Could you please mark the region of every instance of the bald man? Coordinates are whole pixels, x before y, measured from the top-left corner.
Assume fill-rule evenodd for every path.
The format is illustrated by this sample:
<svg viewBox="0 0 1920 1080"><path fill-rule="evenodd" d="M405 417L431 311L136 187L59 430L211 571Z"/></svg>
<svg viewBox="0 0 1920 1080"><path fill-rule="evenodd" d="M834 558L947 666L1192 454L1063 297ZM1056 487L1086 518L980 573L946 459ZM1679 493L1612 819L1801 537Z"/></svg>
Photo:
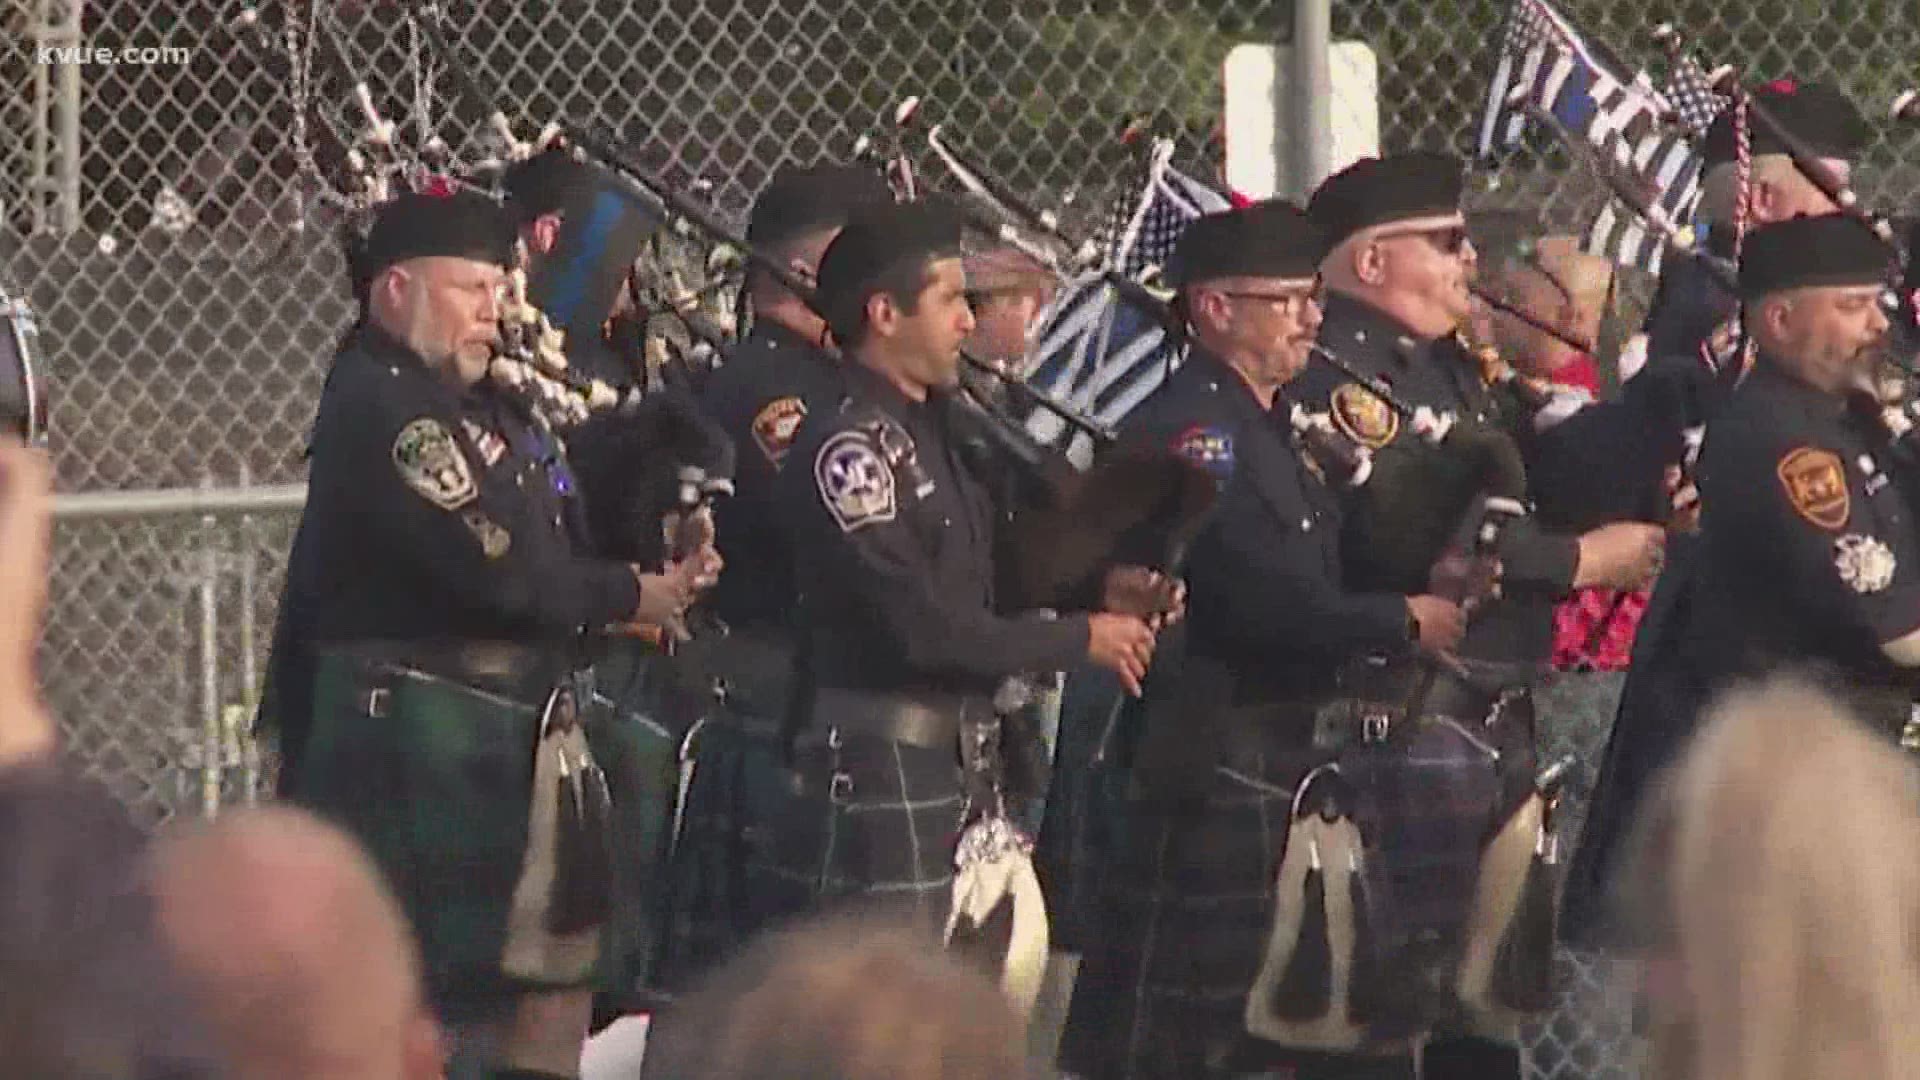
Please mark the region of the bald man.
<svg viewBox="0 0 1920 1080"><path fill-rule="evenodd" d="M302 811L278 807L231 811L216 820L162 835L153 852L153 889L159 906L161 930L189 988L208 1017L240 1080L298 1080L348 1076L363 1080L429 1080L443 1076L438 1030L424 1002L417 950L404 916L370 860L347 834Z"/></svg>

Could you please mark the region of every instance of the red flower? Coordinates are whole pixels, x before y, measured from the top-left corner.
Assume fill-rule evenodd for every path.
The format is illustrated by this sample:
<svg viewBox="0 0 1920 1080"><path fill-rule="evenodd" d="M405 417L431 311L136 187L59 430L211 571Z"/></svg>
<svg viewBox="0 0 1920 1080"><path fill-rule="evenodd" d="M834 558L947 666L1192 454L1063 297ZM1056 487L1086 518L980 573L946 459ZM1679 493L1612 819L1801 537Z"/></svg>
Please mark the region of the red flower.
<svg viewBox="0 0 1920 1080"><path fill-rule="evenodd" d="M1769 82L1760 88L1761 92L1776 95L1791 95L1797 93L1798 87L1797 81L1790 77L1785 77Z"/></svg>
<svg viewBox="0 0 1920 1080"><path fill-rule="evenodd" d="M420 186L421 194L437 198L450 198L455 194L457 189L452 179L444 175L432 174L424 178Z"/></svg>
<svg viewBox="0 0 1920 1080"><path fill-rule="evenodd" d="M1236 190L1229 189L1227 194L1232 207L1236 209L1245 209L1254 205L1258 201Z"/></svg>

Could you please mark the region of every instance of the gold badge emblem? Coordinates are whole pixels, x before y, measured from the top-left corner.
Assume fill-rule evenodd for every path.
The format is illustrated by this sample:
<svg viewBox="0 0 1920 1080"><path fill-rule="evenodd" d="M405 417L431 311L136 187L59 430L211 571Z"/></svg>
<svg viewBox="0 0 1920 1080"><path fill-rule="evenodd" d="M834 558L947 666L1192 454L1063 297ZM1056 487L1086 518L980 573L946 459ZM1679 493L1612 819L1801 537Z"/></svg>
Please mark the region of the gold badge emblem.
<svg viewBox="0 0 1920 1080"><path fill-rule="evenodd" d="M1382 399L1357 383L1344 383L1331 394L1332 419L1345 435L1372 449L1378 449L1392 442L1398 433L1399 417Z"/></svg>
<svg viewBox="0 0 1920 1080"><path fill-rule="evenodd" d="M1844 527L1850 516L1850 495L1843 464L1839 456L1831 452L1810 447L1800 447L1785 455L1775 468L1792 508L1804 519L1821 528L1837 532Z"/></svg>
<svg viewBox="0 0 1920 1080"><path fill-rule="evenodd" d="M770 402L757 413L751 424L751 431L755 442L776 469L781 465L793 445L807 412L804 402L799 397L783 397Z"/></svg>

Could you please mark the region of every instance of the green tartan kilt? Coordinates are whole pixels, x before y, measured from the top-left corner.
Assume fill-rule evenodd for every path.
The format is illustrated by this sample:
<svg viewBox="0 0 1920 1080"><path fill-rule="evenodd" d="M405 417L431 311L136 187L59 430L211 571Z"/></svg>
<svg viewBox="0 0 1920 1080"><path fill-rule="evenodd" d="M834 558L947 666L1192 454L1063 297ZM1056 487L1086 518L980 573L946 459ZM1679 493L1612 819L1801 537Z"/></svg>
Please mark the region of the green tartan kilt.
<svg viewBox="0 0 1920 1080"><path fill-rule="evenodd" d="M366 660L323 653L316 672L314 712L299 800L354 832L383 871L410 919L420 945L430 995L436 1004L488 1002L536 989L506 976L501 967L509 912L526 853L539 708L547 683L529 678L517 686L482 689L396 665L381 665L371 677ZM604 933L594 988L626 989L651 952L657 921L645 899L666 835L677 774L676 743L664 730L639 716L618 713L596 694L580 709L593 755L606 774L613 801L614 913ZM371 687L386 687L385 701L370 709Z"/></svg>

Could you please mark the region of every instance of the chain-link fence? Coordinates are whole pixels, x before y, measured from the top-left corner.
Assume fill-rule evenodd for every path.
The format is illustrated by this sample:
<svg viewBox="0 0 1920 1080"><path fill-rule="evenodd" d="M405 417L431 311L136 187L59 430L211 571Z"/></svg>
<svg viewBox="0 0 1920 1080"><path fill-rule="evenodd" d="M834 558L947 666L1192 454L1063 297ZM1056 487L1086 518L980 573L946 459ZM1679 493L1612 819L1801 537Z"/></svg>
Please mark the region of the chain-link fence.
<svg viewBox="0 0 1920 1080"><path fill-rule="evenodd" d="M453 98L455 84L429 56L405 5L366 0L298 0L251 9L223 0L165 0L85 6L77 0L5 0L0 15L0 276L19 283L38 312L54 390L53 445L63 492L295 482L326 354L350 316L325 198L360 120L350 89L359 79L412 144L437 131L464 157L477 153L483 115ZM549 121L604 123L671 181L707 181L722 215L735 220L776 165L846 154L906 96L1011 188L1068 211L1100 207L1132 173L1117 131L1143 113L1178 142L1180 167L1202 179L1218 176L1221 60L1235 43L1285 40L1294 5L1278 0L755 0L487 0L443 5L456 50L525 139ZM251 768L232 722L251 700L263 662L290 518L65 518L60 524L44 672L75 749L150 821L221 798L222 782ZM1565 0L1562 10L1629 60L1660 68L1650 30L1665 19L1692 33L1702 60L1738 62L1758 79L1790 74L1839 84L1873 117L1920 74L1920 11L1908 0L1864 0L1829 8L1809 0L1670 5ZM1471 148L1506 0L1341 0L1334 5L1334 37L1367 43L1379 60L1378 102L1337 101L1336 110L1377 109L1382 148ZM1552 231L1578 231L1601 206L1602 188L1551 151L1518 153L1469 196L1474 208L1509 211ZM1893 212L1913 209L1920 191L1916 134L1883 125L1855 174L1864 200ZM1534 1065L1544 1076L1599 1077L1619 1059L1607 1032L1557 1020L1541 1038ZM90 64L54 63L44 48L94 49ZM1573 983L1600 987L1597 969L1580 965ZM120 52L167 47L187 56Z"/></svg>

